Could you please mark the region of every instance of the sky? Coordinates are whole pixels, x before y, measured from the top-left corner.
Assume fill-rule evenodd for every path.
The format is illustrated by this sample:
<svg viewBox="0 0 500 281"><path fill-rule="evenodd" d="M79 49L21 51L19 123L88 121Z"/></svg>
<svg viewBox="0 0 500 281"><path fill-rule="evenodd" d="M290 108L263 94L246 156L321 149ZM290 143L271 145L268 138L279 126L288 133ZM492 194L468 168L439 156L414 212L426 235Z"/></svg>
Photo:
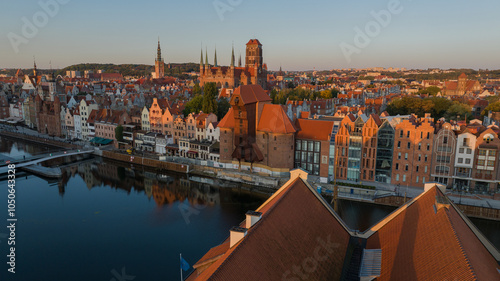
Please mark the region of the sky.
<svg viewBox="0 0 500 281"><path fill-rule="evenodd" d="M39 68L49 68L49 61L54 69L80 63L154 64L158 37L160 37L162 52L166 63L200 62L200 48L208 49L209 60L212 64L216 47L219 65L229 65L233 43L237 57L245 52L245 45L251 38L257 38L263 44L264 60L270 70L277 70L282 66L283 70L325 70L345 68L388 67L404 67L409 69L450 68L500 69L500 35L498 37L500 0L468 0L385 0L381 1L283 0L145 0L141 1L119 0L4 0L0 5L0 68L32 68L34 56Z"/></svg>

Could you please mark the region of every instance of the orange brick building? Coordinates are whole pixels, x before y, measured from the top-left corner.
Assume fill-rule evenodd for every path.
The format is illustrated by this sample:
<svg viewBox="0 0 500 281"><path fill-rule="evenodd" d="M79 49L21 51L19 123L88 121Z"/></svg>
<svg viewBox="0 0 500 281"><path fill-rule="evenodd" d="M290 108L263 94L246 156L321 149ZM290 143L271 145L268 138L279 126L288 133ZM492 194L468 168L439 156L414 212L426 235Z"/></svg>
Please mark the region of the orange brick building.
<svg viewBox="0 0 500 281"><path fill-rule="evenodd" d="M361 174L360 179L363 181L375 181L375 171L376 165L378 130L382 123L382 122L379 116L375 114L371 114L369 118L363 127L362 132L362 153Z"/></svg>
<svg viewBox="0 0 500 281"><path fill-rule="evenodd" d="M259 85L245 85L237 88L234 92L230 101L232 107L218 125L220 129L220 161L224 163L229 163L235 160L240 162L259 163L266 165L273 168L293 168L294 135L296 131L282 106L271 104L271 99Z"/></svg>
<svg viewBox="0 0 500 281"><path fill-rule="evenodd" d="M433 146L434 131L435 131L433 120L430 116L430 114L426 114L427 117L418 119L413 117L398 124L395 129L394 151L393 156L392 176L391 183L405 186L424 187L424 183L431 181L431 166Z"/></svg>

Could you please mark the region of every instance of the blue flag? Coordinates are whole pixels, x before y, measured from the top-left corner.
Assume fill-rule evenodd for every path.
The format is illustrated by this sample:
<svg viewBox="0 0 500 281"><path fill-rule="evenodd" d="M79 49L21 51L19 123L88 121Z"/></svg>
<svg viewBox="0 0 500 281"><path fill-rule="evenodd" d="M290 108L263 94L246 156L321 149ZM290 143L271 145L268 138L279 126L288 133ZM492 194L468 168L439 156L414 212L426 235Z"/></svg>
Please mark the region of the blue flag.
<svg viewBox="0 0 500 281"><path fill-rule="evenodd" d="M180 259L180 263L182 270L186 271L190 269L190 266L186 260L184 260L181 256Z"/></svg>

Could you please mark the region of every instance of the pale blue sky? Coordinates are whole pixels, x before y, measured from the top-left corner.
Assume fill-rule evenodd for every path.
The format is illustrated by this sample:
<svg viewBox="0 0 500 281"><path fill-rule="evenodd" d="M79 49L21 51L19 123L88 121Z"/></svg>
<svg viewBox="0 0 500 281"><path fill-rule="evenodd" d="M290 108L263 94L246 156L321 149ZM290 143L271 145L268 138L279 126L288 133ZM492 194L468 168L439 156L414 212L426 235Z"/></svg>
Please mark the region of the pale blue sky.
<svg viewBox="0 0 500 281"><path fill-rule="evenodd" d="M336 68L391 67L424 68L432 67L449 68L476 68L500 69L500 38L498 31L500 24L500 2L496 0L471 1L467 0L446 1L442 0L399 0L401 12L392 16L389 24L374 35L369 44L358 49L359 53L352 54L350 63L344 56L340 46L342 42L354 46L355 28L365 29L366 25L374 19L370 12L385 9L392 0L376 1L363 0L353 1L313 0L308 1L288 0L205 0L151 1L109 0L105 1L89 0L60 0L69 2L59 6L59 11L42 27L36 33L18 46L19 52L15 52L8 34L22 36L23 16L33 23L33 15L43 13L38 0L4 0L0 5L0 68L31 67L34 55L40 67L47 68L50 60L55 68L86 62L153 64L156 53L156 39L160 36L165 62L199 62L201 44L208 46L210 62L213 62L214 47L217 46L219 64L229 64L232 41L237 55L244 52L246 42L251 38L258 38L263 45L265 60L270 69L278 69L281 64L285 70L331 69ZM213 3L236 4L220 18ZM57 0L40 0L44 3Z"/></svg>

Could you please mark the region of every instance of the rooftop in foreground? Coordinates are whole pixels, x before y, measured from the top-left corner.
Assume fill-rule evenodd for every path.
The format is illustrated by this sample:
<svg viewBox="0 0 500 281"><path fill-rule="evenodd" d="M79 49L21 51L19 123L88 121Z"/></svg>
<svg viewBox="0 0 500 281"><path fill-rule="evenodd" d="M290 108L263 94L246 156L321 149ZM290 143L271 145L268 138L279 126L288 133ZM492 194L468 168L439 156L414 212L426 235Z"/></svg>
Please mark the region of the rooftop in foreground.
<svg viewBox="0 0 500 281"><path fill-rule="evenodd" d="M247 212L247 219L237 228L233 228L228 239L220 245L213 248L193 266L195 270L186 280L447 280L500 280L500 253L455 206L436 185L428 187L421 195L398 209L365 232L358 234L348 229L331 207L307 182L307 173L302 170L293 170L291 179L254 212Z"/></svg>

